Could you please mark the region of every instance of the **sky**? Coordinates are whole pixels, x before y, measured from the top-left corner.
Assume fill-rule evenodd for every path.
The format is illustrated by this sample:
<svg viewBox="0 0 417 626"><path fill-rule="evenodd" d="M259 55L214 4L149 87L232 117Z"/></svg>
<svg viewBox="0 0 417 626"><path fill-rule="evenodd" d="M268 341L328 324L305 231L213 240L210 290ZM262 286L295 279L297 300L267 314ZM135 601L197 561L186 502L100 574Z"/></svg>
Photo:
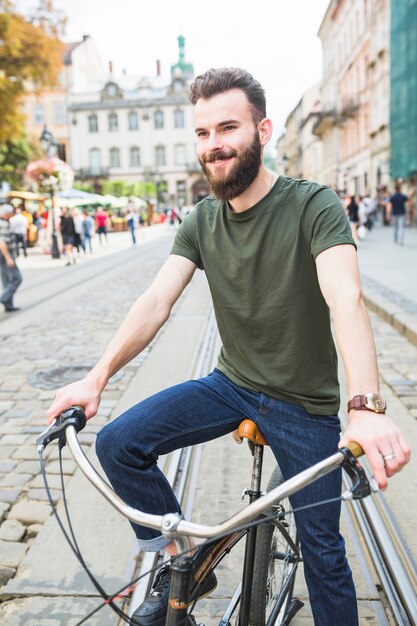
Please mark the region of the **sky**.
<svg viewBox="0 0 417 626"><path fill-rule="evenodd" d="M305 91L321 79L322 73L321 45L317 32L330 0L54 0L54 6L64 11L68 18L65 41L77 41L86 33L92 37L105 64L112 60L115 75L120 74L124 68L128 74L151 75L155 73L156 59L160 59L162 72L168 81L170 67L178 58L177 36L181 33L186 39L186 59L193 63L196 75L212 67L235 66L246 68L266 89L268 115L274 123L274 142L281 133L288 115L298 102ZM36 0L20 0L16 3L25 13L36 5Z"/></svg>

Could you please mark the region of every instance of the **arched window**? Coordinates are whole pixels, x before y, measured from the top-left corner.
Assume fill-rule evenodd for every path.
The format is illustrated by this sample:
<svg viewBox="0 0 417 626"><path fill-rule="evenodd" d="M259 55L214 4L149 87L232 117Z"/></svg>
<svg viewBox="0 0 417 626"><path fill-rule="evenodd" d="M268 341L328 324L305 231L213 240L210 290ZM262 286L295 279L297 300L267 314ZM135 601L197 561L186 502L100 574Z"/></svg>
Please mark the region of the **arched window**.
<svg viewBox="0 0 417 626"><path fill-rule="evenodd" d="M175 128L184 128L185 125L184 120L184 113L182 110L178 109L174 111L174 124Z"/></svg>
<svg viewBox="0 0 417 626"><path fill-rule="evenodd" d="M140 151L139 147L133 145L130 149L130 166L132 167L136 167L140 166Z"/></svg>
<svg viewBox="0 0 417 626"><path fill-rule="evenodd" d="M91 148L89 151L89 165L90 173L93 175L98 175L100 174L101 166L101 153L99 148Z"/></svg>
<svg viewBox="0 0 417 626"><path fill-rule="evenodd" d="M164 113L161 111L155 111L154 114L154 128L157 129L162 129L164 126Z"/></svg>
<svg viewBox="0 0 417 626"><path fill-rule="evenodd" d="M89 132L93 133L94 132L98 132L98 119L96 114L92 114L88 116L88 126Z"/></svg>
<svg viewBox="0 0 417 626"><path fill-rule="evenodd" d="M138 130L138 116L136 112L132 111L128 113L128 129L131 130Z"/></svg>
<svg viewBox="0 0 417 626"><path fill-rule="evenodd" d="M117 131L118 129L118 118L116 113L110 113L108 116L108 130L111 131Z"/></svg>
<svg viewBox="0 0 417 626"><path fill-rule="evenodd" d="M185 144L177 144L174 148L174 159L175 165L181 165L181 166L186 164L187 157Z"/></svg>
<svg viewBox="0 0 417 626"><path fill-rule="evenodd" d="M165 165L166 161L165 158L165 147L161 145L155 147L155 163L157 166L160 165Z"/></svg>
<svg viewBox="0 0 417 626"><path fill-rule="evenodd" d="M121 167L120 166L120 152L119 148L113 146L110 150L110 167L115 168Z"/></svg>

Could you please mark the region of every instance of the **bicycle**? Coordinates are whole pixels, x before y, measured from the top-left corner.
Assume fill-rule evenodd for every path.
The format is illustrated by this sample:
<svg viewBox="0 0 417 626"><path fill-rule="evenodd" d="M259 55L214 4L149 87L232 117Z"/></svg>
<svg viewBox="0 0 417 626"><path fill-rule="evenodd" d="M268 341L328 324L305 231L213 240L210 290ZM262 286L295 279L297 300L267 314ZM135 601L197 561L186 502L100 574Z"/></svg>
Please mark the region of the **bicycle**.
<svg viewBox="0 0 417 626"><path fill-rule="evenodd" d="M194 574L194 592L232 548L245 536L246 541L242 579L218 626L274 626L287 626L303 604L298 598L293 597L294 586L298 565L302 560L294 518L286 520L290 513L289 496L340 466L346 470L352 482L351 488L339 497L343 500L358 499L369 495L373 489L357 459L363 452L359 444L353 443L284 482L278 466L272 474L266 493L260 492L263 452L266 443L253 421L245 420L240 424L239 435L248 440L253 456L252 479L249 491L249 506L222 523L212 526L199 525L183 519L176 513L162 515L148 514L128 506L99 475L85 456L76 435L87 423L82 407L72 407L65 411L38 437L37 442L46 489L48 488L43 461L43 450L53 440L58 438L60 450L67 443L78 466L97 489L119 512L132 522L156 529L175 542L178 554L171 562L172 575L166 626L197 626L192 612L195 604L191 596L191 582ZM71 525L69 538L50 497L50 501L61 527L73 550L107 604L121 617L130 623L134 624L115 602L121 591L111 595L105 592L88 569L79 551ZM191 556L190 536L207 540L198 548L197 557ZM65 508L69 519L64 493Z"/></svg>

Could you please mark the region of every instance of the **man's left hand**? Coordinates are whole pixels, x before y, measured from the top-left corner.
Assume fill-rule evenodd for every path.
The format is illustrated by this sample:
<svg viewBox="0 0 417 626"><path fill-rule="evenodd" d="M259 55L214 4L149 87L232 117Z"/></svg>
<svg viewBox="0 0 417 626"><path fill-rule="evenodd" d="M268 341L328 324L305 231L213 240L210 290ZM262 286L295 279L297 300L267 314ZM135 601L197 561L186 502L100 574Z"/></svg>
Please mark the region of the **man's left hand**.
<svg viewBox="0 0 417 626"><path fill-rule="evenodd" d="M410 459L411 450L401 431L391 419L385 414L378 414L371 411L351 410L349 414L349 425L341 437L339 448L344 447L351 441L355 441L361 445L368 459L375 478L381 490L385 490L388 483L388 478L399 472Z"/></svg>

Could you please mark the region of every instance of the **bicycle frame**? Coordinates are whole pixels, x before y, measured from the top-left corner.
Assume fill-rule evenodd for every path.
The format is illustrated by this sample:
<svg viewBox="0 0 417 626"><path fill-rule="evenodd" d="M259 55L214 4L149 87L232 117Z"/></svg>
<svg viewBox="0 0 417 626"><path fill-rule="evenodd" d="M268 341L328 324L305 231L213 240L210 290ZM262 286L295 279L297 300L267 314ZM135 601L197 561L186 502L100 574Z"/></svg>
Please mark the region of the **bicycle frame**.
<svg viewBox="0 0 417 626"><path fill-rule="evenodd" d="M225 543L235 544L246 531L245 527L259 517L279 501L284 499L339 467L343 466L355 481L350 491L344 493L341 499L350 499L363 497L371 492L370 484L356 458L364 453L359 445L354 443L291 478L264 495L260 495L260 477L262 461L261 457L255 460L254 480L251 487L251 502L247 507L223 522L213 526L197 524L183 519L176 513L161 515L149 514L127 505L100 476L85 455L78 441L77 432L85 426L85 416L80 407L74 407L62 413L47 430L38 437L38 449L40 453L51 440L59 438L61 447L67 443L76 462L84 474L98 490L121 514L134 523L158 530L164 535L175 542L179 556L172 565L172 579L166 626L176 626L181 623L186 624L190 596L189 591L192 572L192 557L183 554L191 551L190 537L210 539L223 537ZM250 594L254 544L256 538L254 534L248 539L242 589L241 624L247 623L248 605ZM219 554L224 554L226 549L222 549Z"/></svg>

